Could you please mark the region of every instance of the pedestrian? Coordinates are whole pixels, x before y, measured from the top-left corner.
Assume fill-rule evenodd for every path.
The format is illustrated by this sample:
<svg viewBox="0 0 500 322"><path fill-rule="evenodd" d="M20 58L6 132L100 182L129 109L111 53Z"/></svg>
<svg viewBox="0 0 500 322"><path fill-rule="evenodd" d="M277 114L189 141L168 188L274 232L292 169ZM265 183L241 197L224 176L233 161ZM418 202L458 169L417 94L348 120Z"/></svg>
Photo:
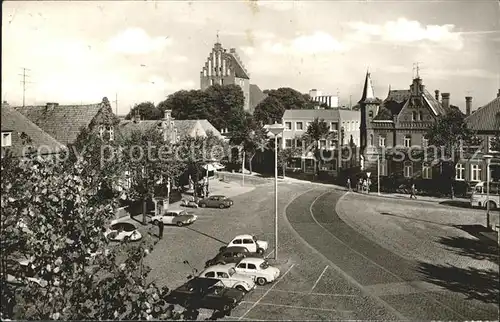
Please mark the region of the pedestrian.
<svg viewBox="0 0 500 322"><path fill-rule="evenodd" d="M416 194L415 184L413 183L412 182L410 194L410 199L415 198L413 199L417 199Z"/></svg>
<svg viewBox="0 0 500 322"><path fill-rule="evenodd" d="M364 194L367 190L367 181L365 178L362 182L362 186Z"/></svg>
<svg viewBox="0 0 500 322"><path fill-rule="evenodd" d="M159 223L159 237L161 240L163 236L164 224L162 220L160 220Z"/></svg>
<svg viewBox="0 0 500 322"><path fill-rule="evenodd" d="M370 191L371 183L371 181L368 177L367 182L367 193L371 192Z"/></svg>
<svg viewBox="0 0 500 322"><path fill-rule="evenodd" d="M347 180L347 187L348 191L351 191L351 181L349 177Z"/></svg>

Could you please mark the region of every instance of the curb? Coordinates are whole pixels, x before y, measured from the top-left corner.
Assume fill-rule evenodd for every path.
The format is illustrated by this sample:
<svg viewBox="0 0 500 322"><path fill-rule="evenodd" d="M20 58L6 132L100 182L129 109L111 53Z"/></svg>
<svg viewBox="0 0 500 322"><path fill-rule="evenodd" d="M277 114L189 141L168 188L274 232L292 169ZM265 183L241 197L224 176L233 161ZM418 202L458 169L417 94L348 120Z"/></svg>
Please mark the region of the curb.
<svg viewBox="0 0 500 322"><path fill-rule="evenodd" d="M373 193L361 193L353 191L350 191L351 193L364 196L381 198L390 199L395 199L411 201L416 202L424 202L438 204L438 205L451 207L450 205L442 204L440 203L442 202L453 201L453 199L430 200L426 199L411 199L406 197L391 195L384 194L379 194L375 192ZM474 209L472 208L462 208L465 209Z"/></svg>

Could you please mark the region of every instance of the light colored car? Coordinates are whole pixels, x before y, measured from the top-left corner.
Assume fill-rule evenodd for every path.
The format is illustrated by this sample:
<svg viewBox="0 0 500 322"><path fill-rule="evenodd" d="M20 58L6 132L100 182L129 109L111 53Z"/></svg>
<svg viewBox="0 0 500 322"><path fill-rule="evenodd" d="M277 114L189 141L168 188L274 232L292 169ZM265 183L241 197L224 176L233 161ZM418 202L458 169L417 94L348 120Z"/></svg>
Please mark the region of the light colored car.
<svg viewBox="0 0 500 322"><path fill-rule="evenodd" d="M107 231L105 233L106 238L112 241L124 241L128 240L132 241L136 241L141 240L142 236L133 223L125 222L116 222L111 224Z"/></svg>
<svg viewBox="0 0 500 322"><path fill-rule="evenodd" d="M167 225L173 225L182 226L190 224L197 220L198 217L196 215L188 213L187 211L182 209L176 210L168 210L165 214L161 215L157 215L152 217L151 221L156 225L161 221Z"/></svg>
<svg viewBox="0 0 500 322"><path fill-rule="evenodd" d="M219 280L227 287L231 288L235 288L242 291L248 292L255 288L255 283L253 278L246 275L240 274L236 272L234 268L234 264L225 264L221 265L217 265L211 266L207 268L199 274L200 277L205 278L214 278Z"/></svg>
<svg viewBox="0 0 500 322"><path fill-rule="evenodd" d="M226 246L221 247L219 251L223 251L227 247L231 247L235 246L242 247L246 247L249 252L254 253L263 254L268 248L268 242L266 241L258 240L254 235L245 234L247 235L238 235Z"/></svg>
<svg viewBox="0 0 500 322"><path fill-rule="evenodd" d="M276 267L270 266L266 259L249 257L243 259L235 265L234 270L235 268L236 273L253 277L257 284L261 286L274 281L278 278L280 274L280 270Z"/></svg>

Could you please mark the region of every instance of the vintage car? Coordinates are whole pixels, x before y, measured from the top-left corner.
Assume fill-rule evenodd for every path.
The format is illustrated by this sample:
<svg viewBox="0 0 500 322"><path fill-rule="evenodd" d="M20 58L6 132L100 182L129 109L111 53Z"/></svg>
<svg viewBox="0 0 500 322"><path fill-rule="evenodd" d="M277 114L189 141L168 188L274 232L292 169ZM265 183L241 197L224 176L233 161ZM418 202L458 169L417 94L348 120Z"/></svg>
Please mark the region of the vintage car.
<svg viewBox="0 0 500 322"><path fill-rule="evenodd" d="M257 284L261 286L274 281L278 278L280 274L280 270L276 267L270 266L266 259L260 258L254 258L250 257L248 258L244 258L234 266L235 271L239 274L253 277Z"/></svg>
<svg viewBox="0 0 500 322"><path fill-rule="evenodd" d="M203 208L207 207L216 208L222 208L220 209L232 207L231 206L235 203L233 201L225 196L221 195L214 195L203 199L199 201L198 205Z"/></svg>
<svg viewBox="0 0 500 322"><path fill-rule="evenodd" d="M235 288L245 292L249 292L255 288L255 283L253 278L246 275L236 273L234 268L234 264L224 264L218 265L211 266L207 268L199 274L199 277L206 278L215 278L221 281L226 287Z"/></svg>
<svg viewBox="0 0 500 322"><path fill-rule="evenodd" d="M242 259L248 257L261 257L262 255L257 253L253 253L249 252L247 248L239 246L234 246L230 247L227 247L222 251L218 253L215 257L211 259L206 262L205 267L207 267L218 264L237 263Z"/></svg>
<svg viewBox="0 0 500 322"><path fill-rule="evenodd" d="M217 279L195 277L176 289L172 291L166 296L165 300L167 303L180 305L186 308L198 309L201 308L215 310L227 313L241 302L245 294L244 292L237 289L225 287L221 281Z"/></svg>
<svg viewBox="0 0 500 322"><path fill-rule="evenodd" d="M258 240L254 235L245 234L247 235L238 235L226 246L221 247L218 251L223 251L225 248L235 246L245 247L250 252L254 253L263 254L267 250L268 246L268 242L266 241Z"/></svg>
<svg viewBox="0 0 500 322"><path fill-rule="evenodd" d="M196 215L188 213L187 211L182 209L176 210L168 210L165 214L161 215L152 216L151 221L154 225L158 225L160 221L167 225L176 225L180 227L186 225L190 224L196 221L198 217Z"/></svg>
<svg viewBox="0 0 500 322"><path fill-rule="evenodd" d="M112 241L125 241L129 240L132 241L136 241L141 240L142 236L133 223L125 222L116 222L111 224L109 228L106 230L105 235L106 238Z"/></svg>

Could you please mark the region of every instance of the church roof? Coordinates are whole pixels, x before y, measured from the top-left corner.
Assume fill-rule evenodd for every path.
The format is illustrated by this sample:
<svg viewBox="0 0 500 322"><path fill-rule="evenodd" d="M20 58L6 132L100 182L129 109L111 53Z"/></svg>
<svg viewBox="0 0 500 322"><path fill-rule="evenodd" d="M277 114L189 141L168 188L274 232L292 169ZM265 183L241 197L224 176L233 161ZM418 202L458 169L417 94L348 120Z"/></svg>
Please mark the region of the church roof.
<svg viewBox="0 0 500 322"><path fill-rule="evenodd" d="M380 103L380 100L375 97L374 91L370 74L368 71L366 74L363 90L362 96L359 102L370 103Z"/></svg>

